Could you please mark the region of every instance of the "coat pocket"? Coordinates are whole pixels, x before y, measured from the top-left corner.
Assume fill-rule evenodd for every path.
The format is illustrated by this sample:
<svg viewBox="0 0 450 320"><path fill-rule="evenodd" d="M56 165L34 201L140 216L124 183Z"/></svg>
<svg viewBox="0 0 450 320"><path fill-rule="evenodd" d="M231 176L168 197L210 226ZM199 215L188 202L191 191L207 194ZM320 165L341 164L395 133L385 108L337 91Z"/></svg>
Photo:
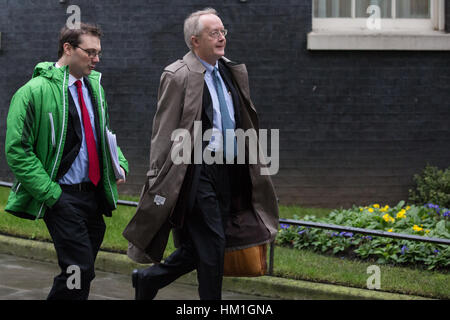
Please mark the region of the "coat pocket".
<svg viewBox="0 0 450 320"><path fill-rule="evenodd" d="M49 117L51 132L51 142L54 149L56 147L56 143L55 130L53 116L51 112L47 114L49 115Z"/></svg>

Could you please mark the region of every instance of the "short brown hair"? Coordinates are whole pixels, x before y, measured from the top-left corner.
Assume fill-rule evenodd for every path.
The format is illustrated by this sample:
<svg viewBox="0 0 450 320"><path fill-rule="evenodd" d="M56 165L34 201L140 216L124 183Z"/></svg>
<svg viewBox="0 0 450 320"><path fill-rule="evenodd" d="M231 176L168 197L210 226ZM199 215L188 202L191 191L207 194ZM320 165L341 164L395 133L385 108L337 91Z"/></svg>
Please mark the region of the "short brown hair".
<svg viewBox="0 0 450 320"><path fill-rule="evenodd" d="M75 47L79 45L80 41L80 36L85 34L89 34L101 38L103 34L99 26L87 23L80 23L80 28L75 29L71 29L65 26L61 29L59 38L58 59L62 57L64 52L64 47L63 47L66 42Z"/></svg>

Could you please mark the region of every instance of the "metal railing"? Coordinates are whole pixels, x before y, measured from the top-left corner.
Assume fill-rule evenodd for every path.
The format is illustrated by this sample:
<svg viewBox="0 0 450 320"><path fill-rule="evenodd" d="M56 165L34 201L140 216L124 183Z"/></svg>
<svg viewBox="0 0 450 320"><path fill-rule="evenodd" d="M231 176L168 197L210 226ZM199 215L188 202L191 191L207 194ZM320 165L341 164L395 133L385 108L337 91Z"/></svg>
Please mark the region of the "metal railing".
<svg viewBox="0 0 450 320"><path fill-rule="evenodd" d="M343 226L331 224L327 224L308 221L295 220L285 219L279 219L279 222L284 224L301 226L333 230L340 231L358 233L376 236L393 238L406 240L426 242L439 244L446 245L450 245L450 239L433 238L429 237L420 236L398 233L389 232L378 230L358 228L347 226Z"/></svg>
<svg viewBox="0 0 450 320"><path fill-rule="evenodd" d="M2 181L0 181L0 186L5 187L9 187L10 189L13 185L13 183L6 182Z"/></svg>
<svg viewBox="0 0 450 320"><path fill-rule="evenodd" d="M329 224L308 221L287 219L282 219L280 218L278 223L283 224L300 226L312 228L316 228L364 234L369 235L399 239L432 243L444 245L450 245L450 239L433 238L429 237L420 236L398 233L389 232L378 230L359 228ZM271 242L269 252L269 267L268 274L273 276L274 254L275 247L274 242ZM138 203L139 202L123 200L118 200L118 205L137 207ZM0 181L0 186L7 187L12 187L13 184L8 182Z"/></svg>

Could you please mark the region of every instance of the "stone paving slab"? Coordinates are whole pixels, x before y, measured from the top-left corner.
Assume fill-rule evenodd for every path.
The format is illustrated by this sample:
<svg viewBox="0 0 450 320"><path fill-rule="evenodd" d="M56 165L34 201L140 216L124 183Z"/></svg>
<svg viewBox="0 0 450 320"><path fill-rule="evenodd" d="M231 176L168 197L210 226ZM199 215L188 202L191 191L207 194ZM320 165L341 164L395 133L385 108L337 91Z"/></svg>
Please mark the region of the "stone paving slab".
<svg viewBox="0 0 450 320"><path fill-rule="evenodd" d="M0 254L0 300L45 300L53 282L53 277L59 273L59 267L55 264L28 259L4 254ZM109 272L96 271L96 277L92 283L91 288L90 300L130 300L134 299L134 290L131 284L131 275L118 274ZM174 283L160 290L155 300L198 300L197 286L175 282ZM269 299L263 297L223 291L223 300L250 300Z"/></svg>

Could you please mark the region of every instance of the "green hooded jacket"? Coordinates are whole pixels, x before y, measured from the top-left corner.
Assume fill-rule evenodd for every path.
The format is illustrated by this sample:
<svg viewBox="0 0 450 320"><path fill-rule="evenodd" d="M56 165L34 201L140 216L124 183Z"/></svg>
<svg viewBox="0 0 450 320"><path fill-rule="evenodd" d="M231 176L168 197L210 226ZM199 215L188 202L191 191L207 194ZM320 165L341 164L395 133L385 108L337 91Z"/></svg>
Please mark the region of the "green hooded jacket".
<svg viewBox="0 0 450 320"><path fill-rule="evenodd" d="M52 207L58 200L62 192L60 186L55 180L61 162L66 136L69 111L68 88L69 73L68 66L56 68L52 62L42 62L36 66L31 80L18 90L12 98L7 119L7 128L5 146L6 160L16 179L11 190L5 210L16 215L27 218L42 218L47 208ZM103 88L100 83L102 74L93 70L87 78L92 88L93 96L92 102L97 101L97 113L99 117L100 132L96 133L102 155L102 179L100 184L103 188L106 199L111 210L115 209L117 205L118 195L116 182L106 138L106 129L109 125L108 109ZM128 175L128 163L118 147L119 162L122 167Z"/></svg>

